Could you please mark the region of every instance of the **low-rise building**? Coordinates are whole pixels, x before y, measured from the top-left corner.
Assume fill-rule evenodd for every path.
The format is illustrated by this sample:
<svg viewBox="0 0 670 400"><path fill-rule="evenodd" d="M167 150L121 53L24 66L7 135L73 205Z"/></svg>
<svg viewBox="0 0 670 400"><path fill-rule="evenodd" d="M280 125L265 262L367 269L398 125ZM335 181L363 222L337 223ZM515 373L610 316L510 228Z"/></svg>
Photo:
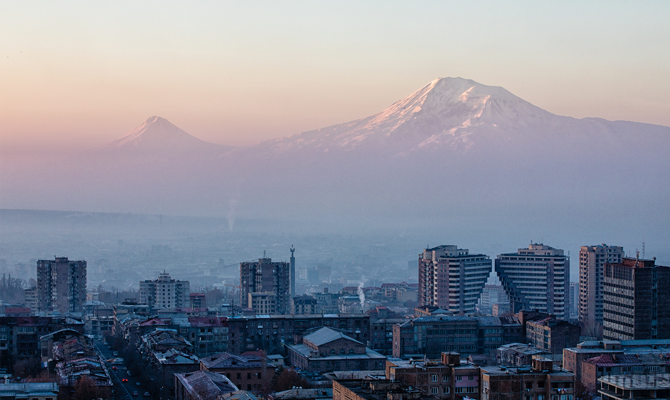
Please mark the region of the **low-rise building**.
<svg viewBox="0 0 670 400"><path fill-rule="evenodd" d="M267 362L266 358L253 355L234 355L227 353L222 353L211 356L205 357L200 360L200 369L204 371L214 372L223 374L238 387L245 390L259 392L267 387L275 374L275 365Z"/></svg>
<svg viewBox="0 0 670 400"><path fill-rule="evenodd" d="M40 400L56 400L59 393L59 388L57 383L53 382L41 382L37 383L0 383L0 397L4 400L17 400L21 399Z"/></svg>
<svg viewBox="0 0 670 400"><path fill-rule="evenodd" d="M407 400L430 399L436 399L436 397L426 395L422 391L412 387L388 380L337 380L333 382L333 400Z"/></svg>
<svg viewBox="0 0 670 400"><path fill-rule="evenodd" d="M171 392L174 388L174 375L197 371L200 370L200 363L197 356L173 349L162 352L152 352L149 361L149 368L151 368L160 382Z"/></svg>
<svg viewBox="0 0 670 400"><path fill-rule="evenodd" d="M191 354L193 353L193 345L175 330L171 329L159 328L142 336L141 341L141 351L146 354L156 353L157 352L164 353L170 350L174 350Z"/></svg>
<svg viewBox="0 0 670 400"><path fill-rule="evenodd" d="M49 371L55 373L59 387L68 391L72 391L79 379L84 376L90 378L98 388L112 389L113 384L109 372L105 363L97 349L90 339L80 332L69 329L65 329L41 337L42 362L48 365Z"/></svg>
<svg viewBox="0 0 670 400"><path fill-rule="evenodd" d="M175 385L175 400L191 400L214 399L218 396L237 391L240 390L224 375L207 371L198 371L187 373L174 375Z"/></svg>
<svg viewBox="0 0 670 400"><path fill-rule="evenodd" d="M566 400L574 398L575 378L574 374L563 370L554 370L552 361L548 359L534 358L532 366L508 368L497 366L491 366L481 367L481 400L523 399L528 400L549 400L562 399Z"/></svg>
<svg viewBox="0 0 670 400"><path fill-rule="evenodd" d="M605 400L628 400L665 399L670 398L670 374L665 373L661 374L646 374L614 375L604 376L599 379L599 385L598 394Z"/></svg>
<svg viewBox="0 0 670 400"><path fill-rule="evenodd" d="M311 296L304 295L300 296L292 297L291 308L291 314L296 315L304 315L317 314L319 309L317 302L317 299Z"/></svg>
<svg viewBox="0 0 670 400"><path fill-rule="evenodd" d="M341 332L328 328L322 328L302 338L302 343L287 346L290 360L292 365L306 371L322 373L337 370L378 370L383 368L386 357L366 347L363 343L352 338Z"/></svg>
<svg viewBox="0 0 670 400"><path fill-rule="evenodd" d="M425 355L429 358L439 358L442 352L458 352L466 357L472 354L489 354L494 355L498 347L505 344L525 341L521 324L517 317L477 317L455 316L432 316L412 319L397 325L393 326L393 356L399 358Z"/></svg>
<svg viewBox="0 0 670 400"><path fill-rule="evenodd" d="M442 353L441 360L386 360L386 379L399 382L410 387L418 389L425 395L429 395L441 399L449 399L466 396L473 399L479 399L479 393L480 369L476 366L468 364L461 364L459 353Z"/></svg>
<svg viewBox="0 0 670 400"><path fill-rule="evenodd" d="M497 351L496 358L496 363L499 365L511 367L516 367L527 366L532 364L533 357L538 356L545 358L549 358L550 354L546 351L537 348L533 346L521 343L513 343L506 345L500 346Z"/></svg>
<svg viewBox="0 0 670 400"><path fill-rule="evenodd" d="M40 338L45 335L64 329L70 329L83 334L84 330L84 326L83 322L69 318L45 317L32 316L28 317L0 317L0 368L10 370L16 361L40 356Z"/></svg>
<svg viewBox="0 0 670 400"><path fill-rule="evenodd" d="M520 317L525 326L526 342L531 344L535 347L545 351L551 354L560 354L563 348L576 346L579 341L581 333L581 327L563 320L558 320L553 315L534 313L533 318ZM526 314L523 310L520 314Z"/></svg>

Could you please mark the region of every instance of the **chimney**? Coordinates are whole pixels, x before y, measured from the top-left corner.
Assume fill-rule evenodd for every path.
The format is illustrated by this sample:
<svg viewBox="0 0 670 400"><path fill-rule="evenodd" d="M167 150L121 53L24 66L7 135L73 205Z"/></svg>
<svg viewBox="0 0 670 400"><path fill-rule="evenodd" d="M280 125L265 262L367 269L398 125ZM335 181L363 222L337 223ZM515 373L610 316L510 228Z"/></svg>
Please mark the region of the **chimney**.
<svg viewBox="0 0 670 400"><path fill-rule="evenodd" d="M543 358L538 356L534 356L532 360L532 368L534 371L541 372L545 371L550 372L553 370L553 361L549 359Z"/></svg>
<svg viewBox="0 0 670 400"><path fill-rule="evenodd" d="M460 353L452 352L442 352L441 355L441 360L443 364L451 366L460 366Z"/></svg>

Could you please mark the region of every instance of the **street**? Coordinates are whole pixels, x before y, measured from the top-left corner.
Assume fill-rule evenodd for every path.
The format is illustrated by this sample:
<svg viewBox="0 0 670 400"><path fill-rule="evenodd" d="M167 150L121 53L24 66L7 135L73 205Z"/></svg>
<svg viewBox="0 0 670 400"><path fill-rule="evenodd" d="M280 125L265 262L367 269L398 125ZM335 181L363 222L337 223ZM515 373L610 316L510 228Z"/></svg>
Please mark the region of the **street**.
<svg viewBox="0 0 670 400"><path fill-rule="evenodd" d="M143 385L138 376L129 376L128 371L125 365L114 365L110 362L106 362L106 365L111 375L114 385L115 390L125 396L129 400L141 398L148 399L152 397L145 397L143 394L149 390L145 385ZM93 342L106 361L111 359L116 358L113 353L102 340L94 340ZM127 379L127 382L123 382L122 379ZM137 396L132 395L137 392ZM118 369L113 369L114 366ZM139 381L140 385L137 384Z"/></svg>

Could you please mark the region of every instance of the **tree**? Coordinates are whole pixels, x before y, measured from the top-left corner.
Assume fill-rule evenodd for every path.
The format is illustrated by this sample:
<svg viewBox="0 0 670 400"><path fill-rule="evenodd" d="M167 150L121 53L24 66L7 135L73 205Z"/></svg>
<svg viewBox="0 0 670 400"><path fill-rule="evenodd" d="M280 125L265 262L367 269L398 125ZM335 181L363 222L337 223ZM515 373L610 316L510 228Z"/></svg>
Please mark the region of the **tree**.
<svg viewBox="0 0 670 400"><path fill-rule="evenodd" d="M111 394L109 388L105 387L99 387L96 385L94 380L87 376L82 376L77 382L74 386L74 393L72 397L73 400L80 400L103 399L111 399Z"/></svg>
<svg viewBox="0 0 670 400"><path fill-rule="evenodd" d="M592 400L594 396L593 393L589 392L585 386L586 385L583 385L581 381L576 381L575 384L575 400Z"/></svg>
<svg viewBox="0 0 670 400"><path fill-rule="evenodd" d="M23 378L34 377L40 373L41 369L40 359L37 357L31 357L18 360L13 366L13 373L17 376Z"/></svg>
<svg viewBox="0 0 670 400"><path fill-rule="evenodd" d="M284 369L279 373L274 386L273 391L277 392L291 389L294 387L299 387L306 388L310 385L307 380L296 372L293 368L287 368L289 369Z"/></svg>

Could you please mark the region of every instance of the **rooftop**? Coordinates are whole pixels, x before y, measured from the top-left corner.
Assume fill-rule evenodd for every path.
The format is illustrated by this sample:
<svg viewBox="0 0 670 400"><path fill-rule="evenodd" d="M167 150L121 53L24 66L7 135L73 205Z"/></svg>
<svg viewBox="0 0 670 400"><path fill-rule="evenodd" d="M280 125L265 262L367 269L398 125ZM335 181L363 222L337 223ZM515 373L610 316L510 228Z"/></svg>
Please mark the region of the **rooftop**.
<svg viewBox="0 0 670 400"><path fill-rule="evenodd" d="M333 390L331 388L307 389L297 388L275 393L271 397L276 400L309 399L332 399L333 395Z"/></svg>
<svg viewBox="0 0 670 400"><path fill-rule="evenodd" d="M385 360L386 357L377 352L366 347L366 354L338 354L323 356L321 356L318 354L313 355L314 351L302 343L297 345L288 345L287 347L303 356L311 359L312 360L321 360L325 361L338 360L352 360L371 359L369 358Z"/></svg>
<svg viewBox="0 0 670 400"><path fill-rule="evenodd" d="M311 343L317 346L320 346L334 341L340 339L346 339L354 342L360 344L364 344L342 333L326 327L323 327L312 333L308 335L304 336L303 340Z"/></svg>
<svg viewBox="0 0 670 400"><path fill-rule="evenodd" d="M224 375L207 371L197 371L192 373L175 374L175 376L189 393L192 399L205 400L214 399L219 395L225 393L238 391L239 389Z"/></svg>
<svg viewBox="0 0 670 400"><path fill-rule="evenodd" d="M200 361L207 369L230 368L237 368L241 369L248 368L259 368L263 366L263 359L255 355L235 355L224 352L206 357L201 358ZM269 368L273 368L275 367L272 363L268 363L265 365Z"/></svg>
<svg viewBox="0 0 670 400"><path fill-rule="evenodd" d="M545 371L533 371L530 366L526 367L513 367L489 366L480 367L482 374L495 375L502 375L517 374L515 375L534 374L550 375L553 377L572 377L574 380L574 374L570 372L563 370L556 370L544 372Z"/></svg>
<svg viewBox="0 0 670 400"><path fill-rule="evenodd" d="M656 374L642 375L638 374L626 375L614 375L604 376L599 379L599 381L625 390L647 390L670 389L670 374L664 373Z"/></svg>

